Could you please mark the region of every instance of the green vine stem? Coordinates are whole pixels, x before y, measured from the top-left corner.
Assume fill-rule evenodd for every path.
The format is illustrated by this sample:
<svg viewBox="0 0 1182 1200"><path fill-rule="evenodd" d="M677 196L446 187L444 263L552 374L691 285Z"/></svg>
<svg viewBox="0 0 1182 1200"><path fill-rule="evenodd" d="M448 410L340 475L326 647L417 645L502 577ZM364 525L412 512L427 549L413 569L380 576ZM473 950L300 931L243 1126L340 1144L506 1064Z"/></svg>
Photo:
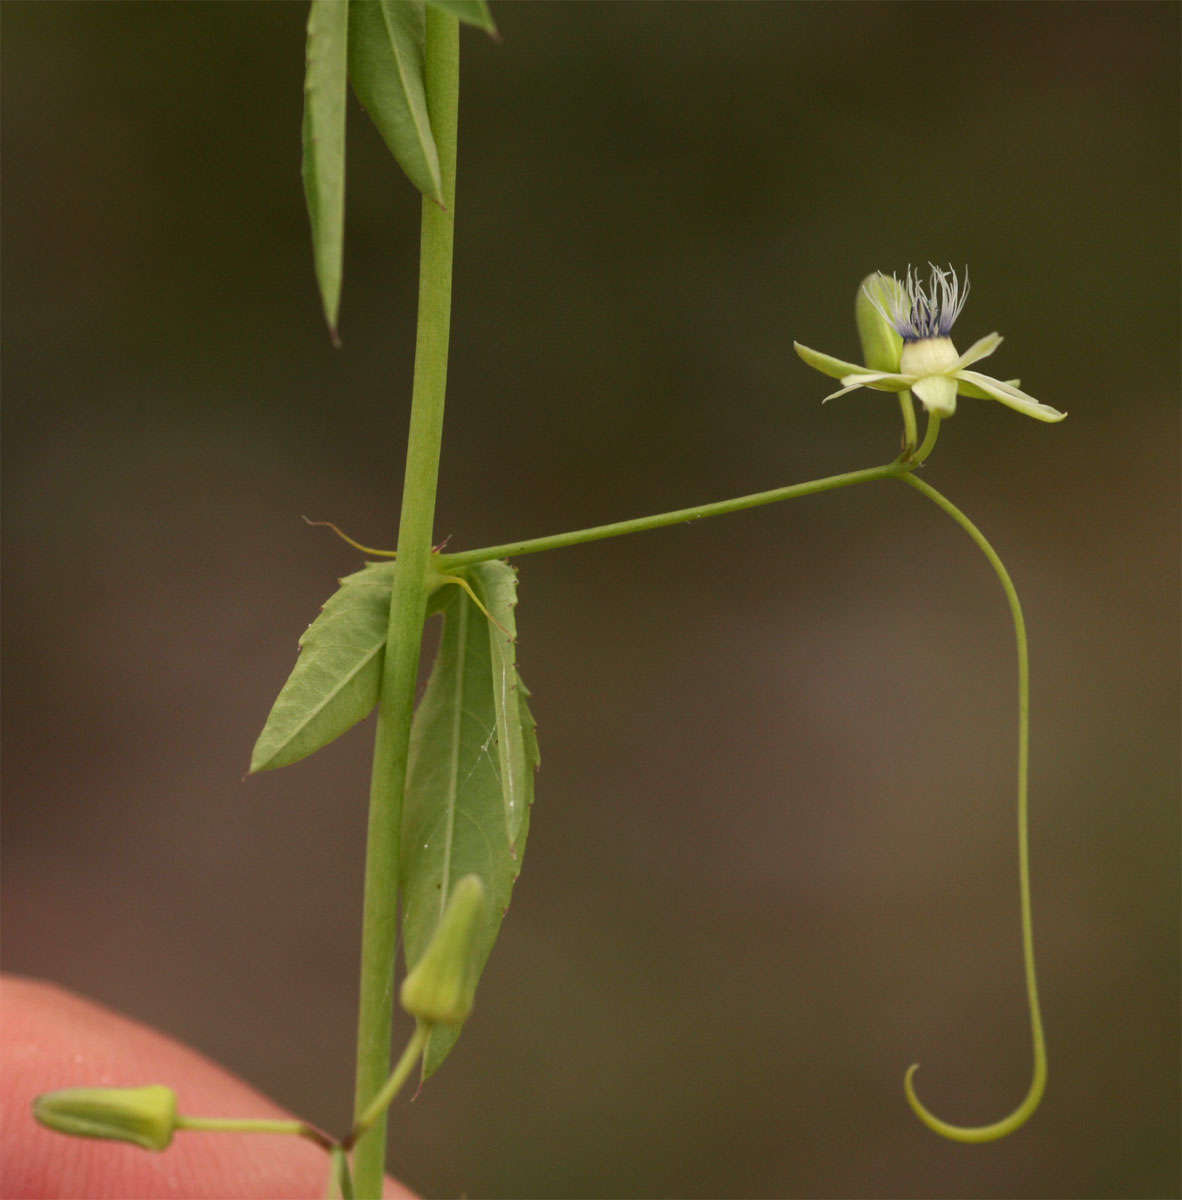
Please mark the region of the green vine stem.
<svg viewBox="0 0 1182 1200"><path fill-rule="evenodd" d="M905 476L915 465L909 461L898 460L886 465L836 475L702 505L536 538L454 553L437 555L436 561L439 571L449 571L487 560L527 555L665 527L745 510L782 501L882 479Z"/></svg>
<svg viewBox="0 0 1182 1200"><path fill-rule="evenodd" d="M422 201L418 317L412 402L398 541L399 568L395 575L374 750L367 835L354 1112L361 1119L389 1073L393 1010L401 820L410 730L426 606L444 406L450 328L458 103L459 37L457 18L428 4L426 12L425 78L429 117L439 153L445 208L427 199ZM386 1121L384 1111L357 1144L354 1162L356 1195L371 1200L381 1195L385 1159Z"/></svg>
<svg viewBox="0 0 1182 1200"><path fill-rule="evenodd" d="M1009 1115L994 1123L980 1126L954 1126L934 1116L916 1097L913 1080L919 1064L911 1065L903 1082L907 1099L918 1118L933 1131L952 1140L973 1143L993 1141L1009 1134L1026 1122L1040 1104L1047 1080L1047 1055L1038 995L1034 954L1029 861L1028 813L1029 717L1029 667L1026 628L1021 604L1010 576L995 550L969 518L938 491L912 473L900 474L901 480L924 495L961 526L986 557L1002 585L1012 617L1016 643L1018 670L1018 768L1017 811L1022 948L1033 1052L1032 1078L1026 1096Z"/></svg>

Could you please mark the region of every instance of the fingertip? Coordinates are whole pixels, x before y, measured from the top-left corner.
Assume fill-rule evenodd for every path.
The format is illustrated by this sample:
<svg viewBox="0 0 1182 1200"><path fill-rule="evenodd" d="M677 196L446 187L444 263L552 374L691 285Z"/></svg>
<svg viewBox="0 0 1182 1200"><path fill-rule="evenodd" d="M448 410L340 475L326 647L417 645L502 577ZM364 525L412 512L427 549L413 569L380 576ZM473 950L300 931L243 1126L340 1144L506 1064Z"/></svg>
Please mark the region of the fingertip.
<svg viewBox="0 0 1182 1200"><path fill-rule="evenodd" d="M38 1126L32 1116L32 1100L43 1092L71 1086L135 1086L163 1082L176 1090L182 1112L198 1115L280 1118L292 1116L245 1082L196 1051L151 1028L57 986L36 979L0 977L0 1010L4 1020L0 1043L0 1127L4 1149L0 1169L0 1194L9 1200L48 1198L87 1200L231 1200L315 1200L323 1196L329 1158L309 1142L289 1136L180 1132L169 1149L157 1154L119 1143L66 1137ZM391 1200L408 1200L413 1194L388 1179L385 1194Z"/></svg>

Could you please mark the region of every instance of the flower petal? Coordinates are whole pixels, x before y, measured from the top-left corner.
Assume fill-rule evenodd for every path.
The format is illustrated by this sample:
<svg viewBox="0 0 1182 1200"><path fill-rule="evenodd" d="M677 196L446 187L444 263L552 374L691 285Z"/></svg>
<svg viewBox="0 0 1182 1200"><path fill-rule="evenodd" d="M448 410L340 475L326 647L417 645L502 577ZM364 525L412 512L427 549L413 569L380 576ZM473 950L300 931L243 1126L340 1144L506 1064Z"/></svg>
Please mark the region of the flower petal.
<svg viewBox="0 0 1182 1200"><path fill-rule="evenodd" d="M833 378L840 378L848 374L865 372L869 369L862 365L846 362L811 349L795 341L793 345L799 357L809 366Z"/></svg>
<svg viewBox="0 0 1182 1200"><path fill-rule="evenodd" d="M1041 403L1016 387L1004 382L973 371L960 371L957 375L958 381L968 382L978 388L988 397L996 400L1024 414L1045 422L1052 423L1064 419L1067 414Z"/></svg>
<svg viewBox="0 0 1182 1200"><path fill-rule="evenodd" d="M958 359L953 370L959 370L992 354L1004 339L994 331L974 343Z"/></svg>
<svg viewBox="0 0 1182 1200"><path fill-rule="evenodd" d="M932 375L917 380L912 387L912 391L920 400L927 413L943 418L950 417L956 412L956 380L945 375Z"/></svg>
<svg viewBox="0 0 1182 1200"><path fill-rule="evenodd" d="M830 394L823 398L822 404L826 403L830 400L846 394L858 389L864 385L860 383L854 383L843 387L837 391Z"/></svg>
<svg viewBox="0 0 1182 1200"><path fill-rule="evenodd" d="M822 403L862 387L868 387L881 390L898 392L912 386L916 378L914 375L908 375L879 372L866 372L862 370L842 376L843 388L825 397Z"/></svg>
<svg viewBox="0 0 1182 1200"><path fill-rule="evenodd" d="M994 399L991 395L975 385L964 381L962 372L958 377L958 395L979 399ZM1015 388L1020 387L1020 379L1015 378L1005 381L1008 386Z"/></svg>
<svg viewBox="0 0 1182 1200"><path fill-rule="evenodd" d="M842 383L853 387L864 386L880 390L895 392L901 391L912 386L917 378L914 374L883 372L868 372L861 370L842 376Z"/></svg>

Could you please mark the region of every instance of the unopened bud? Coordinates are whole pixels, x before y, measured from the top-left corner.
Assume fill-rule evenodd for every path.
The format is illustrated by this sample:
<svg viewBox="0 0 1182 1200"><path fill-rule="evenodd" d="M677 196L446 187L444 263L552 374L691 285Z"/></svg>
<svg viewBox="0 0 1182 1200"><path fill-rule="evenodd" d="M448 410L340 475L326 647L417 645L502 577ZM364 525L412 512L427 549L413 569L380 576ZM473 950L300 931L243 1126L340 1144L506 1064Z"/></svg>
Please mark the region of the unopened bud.
<svg viewBox="0 0 1182 1200"><path fill-rule="evenodd" d="M404 980L401 990L401 1005L408 1013L429 1024L461 1025L472 1010L478 974L476 958L476 936L485 920L487 905L485 889L478 875L471 874L462 878L455 886L432 937L422 956Z"/></svg>
<svg viewBox="0 0 1182 1200"><path fill-rule="evenodd" d="M904 340L887 317L898 303L897 297L902 297L903 289L896 279L881 272L875 272L865 278L858 289L855 307L855 315L863 353L863 361L871 370L895 373L900 370L900 360Z"/></svg>
<svg viewBox="0 0 1182 1200"><path fill-rule="evenodd" d="M163 1151L170 1143L178 1121L176 1095L162 1084L138 1088L77 1088L61 1090L38 1096L33 1104L33 1115L39 1123L58 1132L71 1135L127 1141L153 1151Z"/></svg>

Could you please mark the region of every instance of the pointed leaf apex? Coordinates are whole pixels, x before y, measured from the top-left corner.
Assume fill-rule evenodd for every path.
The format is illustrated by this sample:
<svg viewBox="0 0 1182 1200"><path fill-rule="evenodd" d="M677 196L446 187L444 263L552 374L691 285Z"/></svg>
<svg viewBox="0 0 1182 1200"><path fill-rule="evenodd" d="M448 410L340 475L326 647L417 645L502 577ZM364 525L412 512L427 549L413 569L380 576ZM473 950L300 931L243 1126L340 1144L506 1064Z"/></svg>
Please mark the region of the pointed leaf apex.
<svg viewBox="0 0 1182 1200"><path fill-rule="evenodd" d="M449 13L462 22L481 29L498 42L502 40L493 20L486 0L427 0L433 7Z"/></svg>

